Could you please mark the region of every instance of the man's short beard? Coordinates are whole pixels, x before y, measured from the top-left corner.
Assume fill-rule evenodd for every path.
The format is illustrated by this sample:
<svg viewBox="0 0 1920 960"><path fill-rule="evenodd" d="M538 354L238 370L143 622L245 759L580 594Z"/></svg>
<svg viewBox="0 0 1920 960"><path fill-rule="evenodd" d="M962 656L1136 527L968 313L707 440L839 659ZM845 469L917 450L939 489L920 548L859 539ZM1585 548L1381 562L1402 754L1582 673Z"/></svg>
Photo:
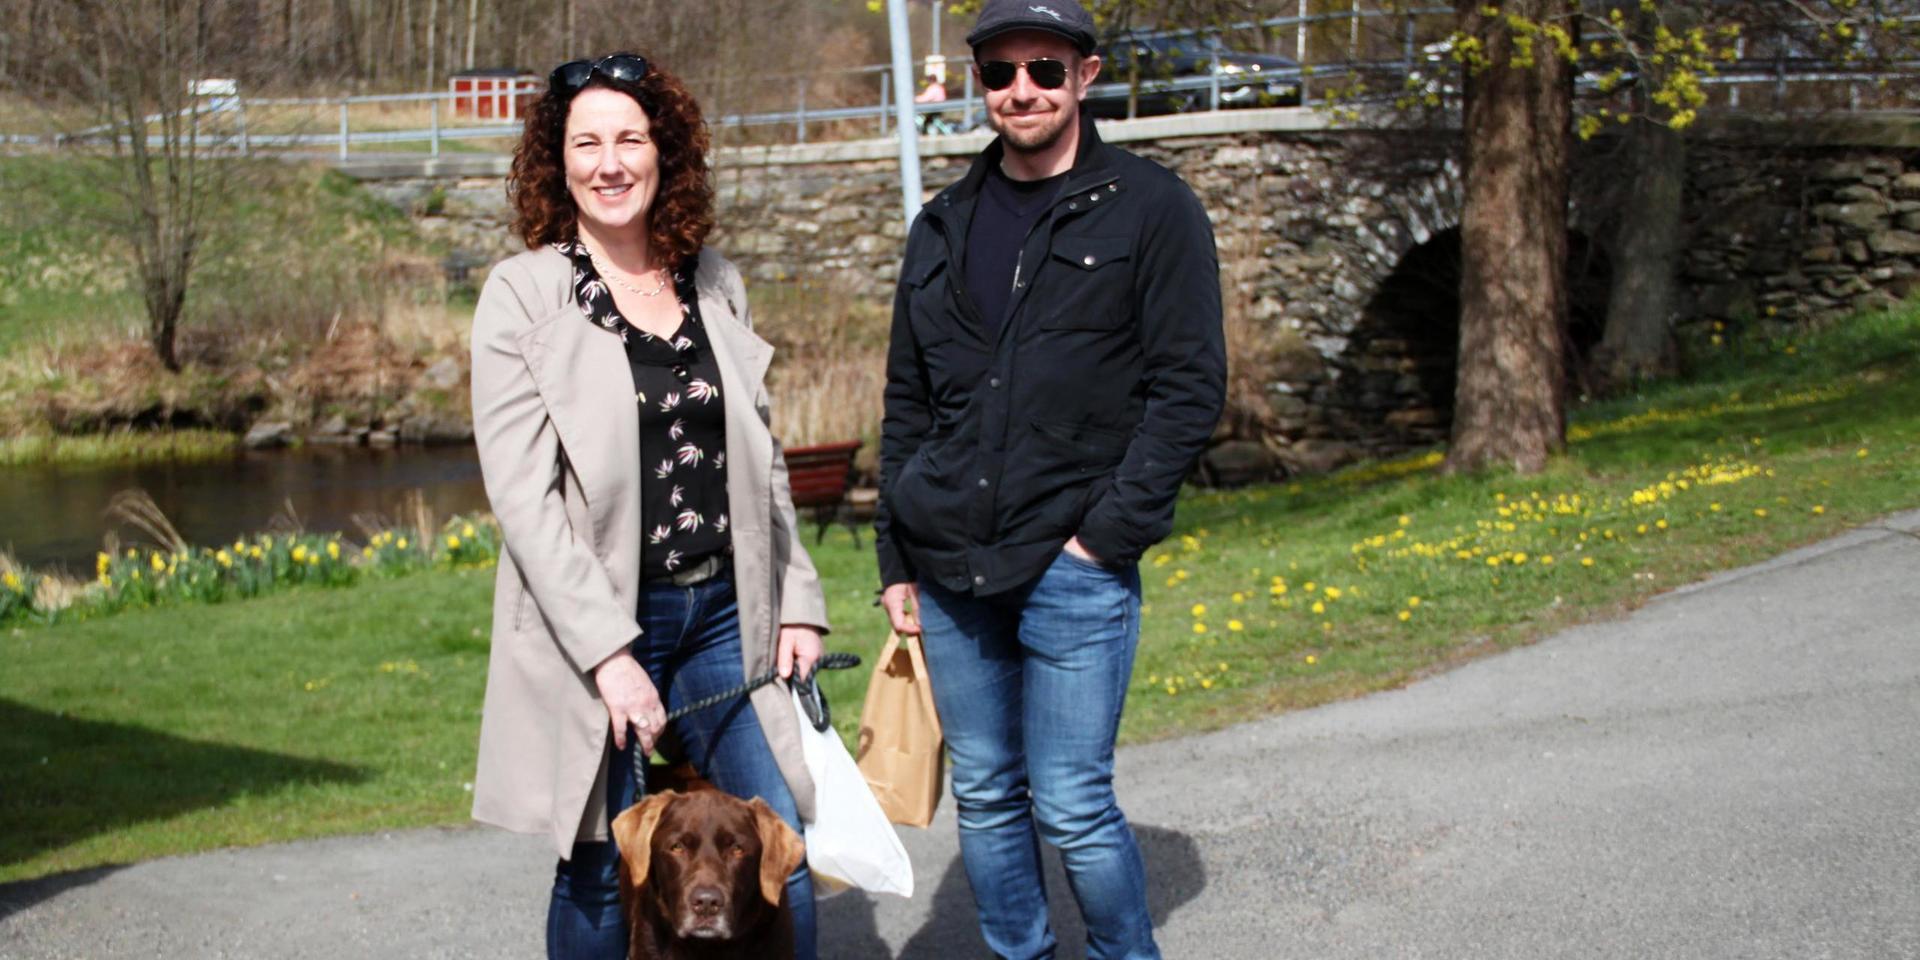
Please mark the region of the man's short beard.
<svg viewBox="0 0 1920 960"><path fill-rule="evenodd" d="M1060 123L1051 127L1038 130L1017 130L1007 125L997 116L989 114L989 125L1001 135L1005 149L1024 154L1037 154L1045 151L1055 145L1078 119L1078 110L1070 107L1060 111Z"/></svg>

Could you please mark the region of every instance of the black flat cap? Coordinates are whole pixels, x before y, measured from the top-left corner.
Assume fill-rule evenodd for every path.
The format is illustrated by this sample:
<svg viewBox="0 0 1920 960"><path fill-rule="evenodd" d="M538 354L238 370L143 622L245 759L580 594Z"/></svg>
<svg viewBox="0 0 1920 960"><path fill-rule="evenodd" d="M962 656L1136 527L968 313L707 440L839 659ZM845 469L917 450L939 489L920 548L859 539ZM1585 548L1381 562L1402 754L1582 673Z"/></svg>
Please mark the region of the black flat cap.
<svg viewBox="0 0 1920 960"><path fill-rule="evenodd" d="M1039 30L1055 34L1069 40L1083 56L1090 54L1096 46L1093 18L1077 0L987 0L973 29L966 38L968 44L975 49L993 37L1017 30Z"/></svg>

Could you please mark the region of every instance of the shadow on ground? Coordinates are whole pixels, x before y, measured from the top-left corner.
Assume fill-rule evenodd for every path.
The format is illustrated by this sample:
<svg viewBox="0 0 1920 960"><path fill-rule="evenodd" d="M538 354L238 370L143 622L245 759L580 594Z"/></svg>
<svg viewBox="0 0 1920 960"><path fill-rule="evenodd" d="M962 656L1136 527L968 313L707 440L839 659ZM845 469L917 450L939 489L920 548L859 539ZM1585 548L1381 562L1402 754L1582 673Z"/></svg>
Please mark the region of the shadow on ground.
<svg viewBox="0 0 1920 960"><path fill-rule="evenodd" d="M991 957L978 929L975 907L962 862L956 856L931 894L932 901L924 925L894 954L878 933L873 898L857 890L820 903L820 955L833 958L887 958L891 960L952 960ZM1157 929L1179 908L1196 897L1206 886L1205 868L1194 840L1176 831L1138 825L1134 827L1147 867L1149 909ZM1060 943L1059 956L1084 955L1085 931L1057 856L1051 848L1042 846L1046 862L1051 925Z"/></svg>
<svg viewBox="0 0 1920 960"><path fill-rule="evenodd" d="M0 866L13 865L93 836L226 803L238 795L270 792L291 783L356 783L367 775L355 767L222 744L185 739L133 725L75 718L0 698L0 825ZM0 886L0 919L66 889L87 884L111 872L111 868L76 872L29 882Z"/></svg>

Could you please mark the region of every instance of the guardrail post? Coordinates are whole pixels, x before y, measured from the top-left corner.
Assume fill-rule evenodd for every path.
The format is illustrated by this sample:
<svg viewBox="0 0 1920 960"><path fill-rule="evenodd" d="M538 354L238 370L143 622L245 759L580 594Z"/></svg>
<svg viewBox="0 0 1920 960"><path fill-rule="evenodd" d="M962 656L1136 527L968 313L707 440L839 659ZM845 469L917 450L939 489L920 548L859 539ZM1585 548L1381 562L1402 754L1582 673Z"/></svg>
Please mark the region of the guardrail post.
<svg viewBox="0 0 1920 960"><path fill-rule="evenodd" d="M1729 98L1729 109L1738 109L1740 105L1740 86L1738 82L1732 82L1728 84ZM1736 54L1736 62L1745 62L1745 36L1737 37L1735 46Z"/></svg>
<svg viewBox="0 0 1920 960"><path fill-rule="evenodd" d="M242 156L251 156L250 141L244 98L236 97L237 118L240 138Z"/></svg>
<svg viewBox="0 0 1920 960"><path fill-rule="evenodd" d="M880 115L879 132L882 137L886 136L888 131L888 107L890 88L890 74L883 71L880 75Z"/></svg>
<svg viewBox="0 0 1920 960"><path fill-rule="evenodd" d="M1405 16L1404 25L1403 52L1405 73L1410 74L1413 68L1415 45L1415 23L1414 16L1410 13Z"/></svg>
<svg viewBox="0 0 1920 960"><path fill-rule="evenodd" d="M1210 111L1218 111L1220 107L1220 68L1218 38L1215 36L1211 49L1210 63L1211 61L1209 94L1210 98Z"/></svg>
<svg viewBox="0 0 1920 960"><path fill-rule="evenodd" d="M343 161L348 158L349 142L348 101L343 98L339 103L339 131L338 154L339 159Z"/></svg>
<svg viewBox="0 0 1920 960"><path fill-rule="evenodd" d="M1310 93L1308 83L1308 65L1307 60L1308 38L1308 0L1298 0L1298 19L1296 31L1296 61L1299 72L1299 88L1302 107L1310 105Z"/></svg>
<svg viewBox="0 0 1920 960"><path fill-rule="evenodd" d="M807 81L803 77L798 84L798 107L796 119L796 142L804 145L807 141L806 105Z"/></svg>
<svg viewBox="0 0 1920 960"><path fill-rule="evenodd" d="M430 99L430 155L436 158L440 156L441 150L440 99L436 96Z"/></svg>
<svg viewBox="0 0 1920 960"><path fill-rule="evenodd" d="M972 130L975 121L973 101L974 97L973 70L970 64L963 72L963 87L964 109L963 130Z"/></svg>

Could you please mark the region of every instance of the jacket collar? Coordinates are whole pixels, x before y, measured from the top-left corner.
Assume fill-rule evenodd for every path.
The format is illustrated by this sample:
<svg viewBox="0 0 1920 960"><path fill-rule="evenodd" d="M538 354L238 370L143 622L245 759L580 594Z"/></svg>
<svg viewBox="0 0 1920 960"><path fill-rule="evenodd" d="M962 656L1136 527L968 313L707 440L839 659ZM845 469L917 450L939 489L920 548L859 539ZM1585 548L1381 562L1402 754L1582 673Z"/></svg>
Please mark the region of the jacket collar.
<svg viewBox="0 0 1920 960"><path fill-rule="evenodd" d="M1068 172L1066 180L1055 201L1105 182L1113 177L1112 150L1099 136L1093 117L1083 103L1078 113L1079 137L1074 163ZM996 137L976 158L965 177L944 191L926 208L930 215L946 220L966 220L989 172L1000 164L1005 154L1004 137ZM954 216L955 209L962 212L958 217Z"/></svg>

